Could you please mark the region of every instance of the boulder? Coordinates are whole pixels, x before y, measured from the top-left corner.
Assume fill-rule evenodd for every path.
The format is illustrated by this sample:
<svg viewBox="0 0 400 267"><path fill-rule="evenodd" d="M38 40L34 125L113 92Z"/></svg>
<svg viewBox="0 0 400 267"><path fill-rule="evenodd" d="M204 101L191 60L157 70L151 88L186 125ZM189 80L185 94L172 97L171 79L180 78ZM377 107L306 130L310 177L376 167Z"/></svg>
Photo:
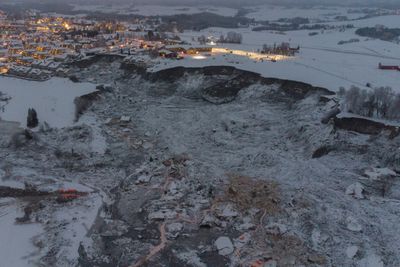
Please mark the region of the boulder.
<svg viewBox="0 0 400 267"><path fill-rule="evenodd" d="M358 246L351 246L347 248L346 251L346 255L349 259L353 259L356 255L357 254L359 249Z"/></svg>
<svg viewBox="0 0 400 267"><path fill-rule="evenodd" d="M234 249L233 243L232 242L229 237L223 236L217 239L214 244L217 249L219 254L223 256L227 256L233 253Z"/></svg>

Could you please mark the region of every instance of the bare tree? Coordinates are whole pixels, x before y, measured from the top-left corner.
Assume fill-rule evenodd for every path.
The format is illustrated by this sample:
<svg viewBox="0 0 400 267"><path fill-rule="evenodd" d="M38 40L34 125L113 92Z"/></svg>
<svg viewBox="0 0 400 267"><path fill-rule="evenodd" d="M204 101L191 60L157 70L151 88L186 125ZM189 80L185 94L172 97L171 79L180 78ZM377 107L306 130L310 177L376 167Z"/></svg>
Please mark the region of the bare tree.
<svg viewBox="0 0 400 267"><path fill-rule="evenodd" d="M198 41L201 45L205 45L207 41L207 40L206 36L202 35L198 37Z"/></svg>
<svg viewBox="0 0 400 267"><path fill-rule="evenodd" d="M382 87L376 88L372 90L362 90L357 87L353 86L347 91L343 88L341 88L338 95L345 98L344 106L347 111L353 113L364 116L371 117L383 118L388 119L400 119L400 94L395 94L391 87Z"/></svg>
<svg viewBox="0 0 400 267"><path fill-rule="evenodd" d="M223 43L234 43L238 44L242 43L243 38L242 34L235 32L228 32L226 36L221 35L221 36L218 42Z"/></svg>

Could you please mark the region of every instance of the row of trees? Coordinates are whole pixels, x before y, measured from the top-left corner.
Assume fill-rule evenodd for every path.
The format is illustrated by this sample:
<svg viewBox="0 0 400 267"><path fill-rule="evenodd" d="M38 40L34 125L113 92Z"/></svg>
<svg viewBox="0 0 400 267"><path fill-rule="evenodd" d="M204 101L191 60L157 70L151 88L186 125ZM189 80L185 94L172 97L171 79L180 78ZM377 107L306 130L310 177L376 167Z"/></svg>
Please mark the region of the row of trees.
<svg viewBox="0 0 400 267"><path fill-rule="evenodd" d="M389 28L382 26L377 26L375 27L370 27L360 28L356 30L356 34L364 37L368 37L375 38L387 41L392 41L399 37L400 35L400 28Z"/></svg>
<svg viewBox="0 0 400 267"><path fill-rule="evenodd" d="M227 33L226 36L222 35L220 37L217 41L219 43L228 43L241 44L243 39L243 38L242 34L235 32L232 31ZM208 42L212 41L211 39L206 37L206 36L203 35L198 37L198 42L201 44L205 44Z"/></svg>
<svg viewBox="0 0 400 267"><path fill-rule="evenodd" d="M228 32L226 36L221 35L219 40L218 41L218 42L223 43L232 43L241 44L243 39L242 35L241 33L233 32Z"/></svg>
<svg viewBox="0 0 400 267"><path fill-rule="evenodd" d="M357 87L353 86L348 90L344 88L340 88L339 95L343 96L345 100L344 107L346 111L363 116L380 118L397 120L400 119L400 93L393 92L392 88L388 87L382 87L376 88L372 90L361 89Z"/></svg>

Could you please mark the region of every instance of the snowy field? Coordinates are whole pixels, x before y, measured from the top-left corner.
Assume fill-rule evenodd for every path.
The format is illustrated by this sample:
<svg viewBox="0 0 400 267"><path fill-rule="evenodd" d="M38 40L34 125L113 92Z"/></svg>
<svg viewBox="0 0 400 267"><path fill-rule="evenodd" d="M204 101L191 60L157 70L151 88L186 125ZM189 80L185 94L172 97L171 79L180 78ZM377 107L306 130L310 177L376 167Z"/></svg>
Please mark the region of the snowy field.
<svg viewBox="0 0 400 267"><path fill-rule="evenodd" d="M263 44L273 45L274 43L289 42L293 47L300 46L302 50L295 57L274 63L269 61L259 62L244 57L227 54L223 56L217 55L200 60L191 58L179 61L163 61L151 70L155 71L174 66L200 67L212 65L230 65L242 69L256 72L266 77L272 77L300 81L323 87L336 91L342 86L347 87L354 85L364 88L368 82L372 87L389 86L396 90L400 90L398 84L400 73L395 71L383 71L378 69L378 64L400 65L400 46L394 43L357 36L354 29L348 29L344 32L337 30L313 31L305 30L280 33L269 31L256 32L247 29L234 29L243 35L243 43L239 45L231 44L224 44L224 48L256 51L261 48ZM220 28L210 28L199 32L186 32L180 37L189 42L193 42L192 38L196 38L201 35L218 37L232 30ZM385 20L379 18L367 20L358 21L359 25L372 25L376 22ZM347 41L355 38L360 40L358 42L339 45L339 41ZM318 32L316 36L308 36L312 32ZM394 16L388 16L393 20L389 23L395 22ZM400 23L400 16L398 16L398 23Z"/></svg>
<svg viewBox="0 0 400 267"><path fill-rule="evenodd" d="M252 10L245 16L260 21L266 20L271 21L278 20L282 18L290 18L303 17L308 18L311 20L333 20L337 16L345 16L349 19L356 19L365 15L361 13L348 13L349 8L339 7L323 7L303 8L305 9L294 7L292 8L280 6L275 6L263 5L249 9Z"/></svg>
<svg viewBox="0 0 400 267"><path fill-rule="evenodd" d="M380 16L366 19L351 21L347 22L351 24L352 24L356 27L374 27L377 25L382 25L391 28L400 28L400 15L389 15L385 16ZM345 23L343 22L333 22L327 24L334 25L340 25Z"/></svg>
<svg viewBox="0 0 400 267"><path fill-rule="evenodd" d="M38 250L31 241L36 236L42 233L43 230L41 225L36 223L28 224L24 225L20 224L20 225L15 224L15 218L23 216L23 208L19 202L11 198L0 199L0 267L19 266L32 266L31 261L38 259Z"/></svg>
<svg viewBox="0 0 400 267"><path fill-rule="evenodd" d="M127 14L125 15L133 14L147 16L164 16L182 14L193 14L205 12L208 12L224 16L233 16L237 14L237 10L232 8L221 7L189 6L169 6L147 5L115 5L109 4L111 5L89 5L85 6L83 5L75 6L74 11L94 11L106 13L110 13Z"/></svg>
<svg viewBox="0 0 400 267"><path fill-rule="evenodd" d="M73 102L76 97L95 91L95 85L88 83L74 83L68 79L56 78L43 82L30 81L6 77L0 77L0 91L12 98L9 103L4 106L4 110L0 110L0 118L4 120L20 122L22 126L26 126L26 121L29 108L33 108L37 111L39 122L47 122L50 126L59 128L71 125L74 121L75 107Z"/></svg>

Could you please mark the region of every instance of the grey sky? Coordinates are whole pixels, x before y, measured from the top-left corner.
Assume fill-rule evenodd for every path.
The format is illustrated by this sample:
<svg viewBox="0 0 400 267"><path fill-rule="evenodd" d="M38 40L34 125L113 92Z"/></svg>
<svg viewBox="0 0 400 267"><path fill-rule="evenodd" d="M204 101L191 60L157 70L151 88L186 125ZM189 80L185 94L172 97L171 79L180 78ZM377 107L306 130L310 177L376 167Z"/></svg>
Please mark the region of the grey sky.
<svg viewBox="0 0 400 267"><path fill-rule="evenodd" d="M159 4L168 5L173 4L180 5L194 5L211 4L215 5L222 4L224 5L247 6L251 4L261 4L265 3L284 4L323 4L346 5L359 4L363 5L376 4L398 4L400 0L18 0L16 1L35 2L48 2L52 3L57 2L64 3L68 2L81 4L96 3L106 4L115 3L120 3L145 4ZM7 0L10 2L14 2L16 0Z"/></svg>

